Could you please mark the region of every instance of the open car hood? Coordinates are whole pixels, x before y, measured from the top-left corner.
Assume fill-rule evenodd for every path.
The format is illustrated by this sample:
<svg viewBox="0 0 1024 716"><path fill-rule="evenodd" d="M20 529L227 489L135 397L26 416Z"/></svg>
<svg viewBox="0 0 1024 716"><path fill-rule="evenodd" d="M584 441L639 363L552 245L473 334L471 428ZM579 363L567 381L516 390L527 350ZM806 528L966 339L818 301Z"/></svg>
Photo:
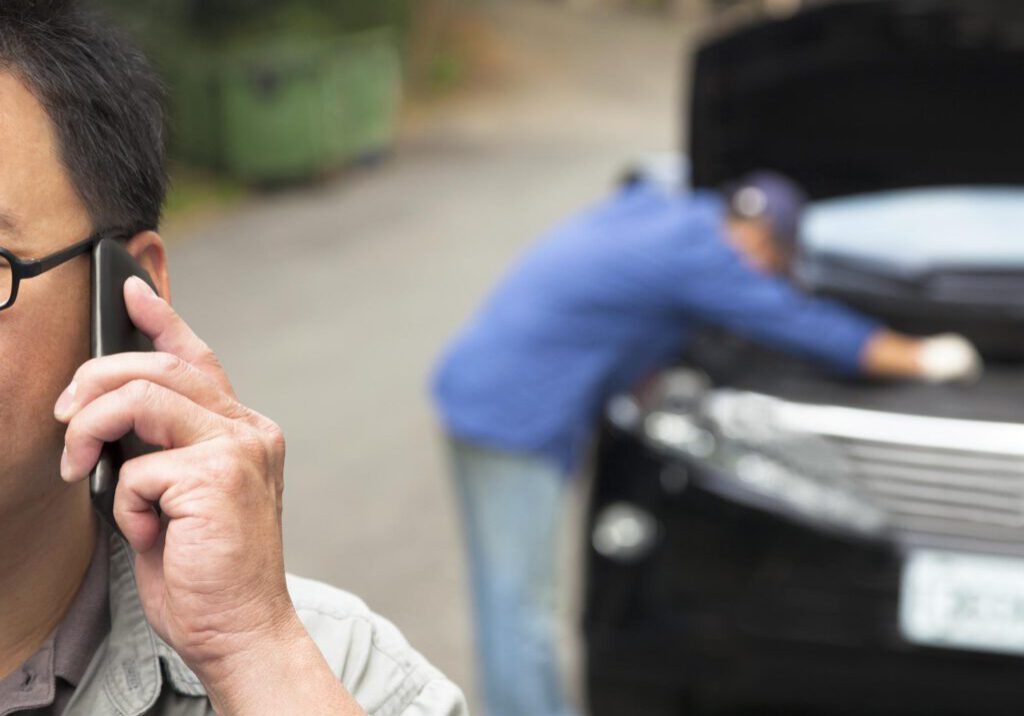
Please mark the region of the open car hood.
<svg viewBox="0 0 1024 716"><path fill-rule="evenodd" d="M689 148L695 186L712 188L755 168L774 168L799 180L816 199L895 188L959 184L1024 184L1024 91L1024 3L1019 0L850 0L813 3L786 18L764 18L705 41L695 60Z"/></svg>
<svg viewBox="0 0 1024 716"><path fill-rule="evenodd" d="M1024 369L1019 364L996 362L990 363L981 379L973 384L932 385L914 382L893 382L836 374L812 359L798 357L716 329L706 329L697 335L688 348L682 362L703 370L715 385L766 394L800 403L834 405L886 412L956 419L1024 423L1024 402L1019 397L1024 391Z"/></svg>

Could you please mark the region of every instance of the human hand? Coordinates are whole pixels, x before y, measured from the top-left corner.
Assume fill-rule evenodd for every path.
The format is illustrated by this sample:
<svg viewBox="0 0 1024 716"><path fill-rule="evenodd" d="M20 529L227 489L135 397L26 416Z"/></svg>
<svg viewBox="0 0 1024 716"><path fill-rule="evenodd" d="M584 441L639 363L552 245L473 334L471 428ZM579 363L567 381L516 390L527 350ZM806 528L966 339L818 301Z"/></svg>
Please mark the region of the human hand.
<svg viewBox="0 0 1024 716"><path fill-rule="evenodd" d="M965 337L955 334L945 334L921 340L918 358L922 380L934 383L961 382L974 382L980 378L984 369L983 360L975 347Z"/></svg>
<svg viewBox="0 0 1024 716"><path fill-rule="evenodd" d="M283 559L281 520L285 445L281 430L269 419L241 405L213 352L164 301L139 279L129 279L124 288L130 320L154 342L154 353L127 353L91 360L82 366L54 409L57 418L68 425L60 474L70 483L86 478L98 460L102 446L134 431L142 441L164 449L124 463L114 501L114 517L136 554L136 578L145 615L159 636L180 654L205 685L221 713L284 713L259 695L301 675L304 689L317 682L334 693L335 702L321 700L313 711L299 711L301 700L290 700L295 712L362 713L336 680L325 681L325 663L298 618L287 591Z"/></svg>

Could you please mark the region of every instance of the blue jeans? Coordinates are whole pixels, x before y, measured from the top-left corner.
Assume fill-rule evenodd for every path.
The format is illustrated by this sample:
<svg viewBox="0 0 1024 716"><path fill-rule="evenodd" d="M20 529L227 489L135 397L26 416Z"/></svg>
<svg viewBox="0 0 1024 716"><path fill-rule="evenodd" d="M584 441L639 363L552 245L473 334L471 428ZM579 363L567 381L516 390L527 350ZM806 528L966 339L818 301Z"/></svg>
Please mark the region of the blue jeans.
<svg viewBox="0 0 1024 716"><path fill-rule="evenodd" d="M474 620L486 716L569 716L575 712L568 704L559 678L556 647L558 579L558 535L567 485L566 477L556 464L531 456L499 452L454 441L450 442L451 461L462 514L474 603Z"/></svg>

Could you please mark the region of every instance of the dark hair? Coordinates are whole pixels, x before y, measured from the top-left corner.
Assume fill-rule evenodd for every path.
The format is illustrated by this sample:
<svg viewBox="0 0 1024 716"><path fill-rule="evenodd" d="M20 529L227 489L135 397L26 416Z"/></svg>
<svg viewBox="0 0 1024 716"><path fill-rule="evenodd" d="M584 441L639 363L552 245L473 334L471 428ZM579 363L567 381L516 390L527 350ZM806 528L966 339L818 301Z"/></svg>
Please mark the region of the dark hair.
<svg viewBox="0 0 1024 716"><path fill-rule="evenodd" d="M0 69L17 76L36 97L47 112L55 128L61 159L79 196L90 215L95 230L120 229L136 232L158 227L167 188L165 141L165 120L162 85L143 54L100 16L73 0L0 0Z"/></svg>

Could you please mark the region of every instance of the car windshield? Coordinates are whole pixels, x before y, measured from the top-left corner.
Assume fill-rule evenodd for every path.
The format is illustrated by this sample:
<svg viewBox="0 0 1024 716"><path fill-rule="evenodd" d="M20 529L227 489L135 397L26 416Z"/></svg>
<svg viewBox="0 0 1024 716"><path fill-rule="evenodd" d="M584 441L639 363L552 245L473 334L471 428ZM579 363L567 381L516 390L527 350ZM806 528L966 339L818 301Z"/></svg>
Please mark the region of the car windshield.
<svg viewBox="0 0 1024 716"><path fill-rule="evenodd" d="M1024 267L1024 187L952 187L948 188L904 190L819 201L809 209L802 230L802 246L809 255L826 254L885 263L910 270L947 266Z"/></svg>

